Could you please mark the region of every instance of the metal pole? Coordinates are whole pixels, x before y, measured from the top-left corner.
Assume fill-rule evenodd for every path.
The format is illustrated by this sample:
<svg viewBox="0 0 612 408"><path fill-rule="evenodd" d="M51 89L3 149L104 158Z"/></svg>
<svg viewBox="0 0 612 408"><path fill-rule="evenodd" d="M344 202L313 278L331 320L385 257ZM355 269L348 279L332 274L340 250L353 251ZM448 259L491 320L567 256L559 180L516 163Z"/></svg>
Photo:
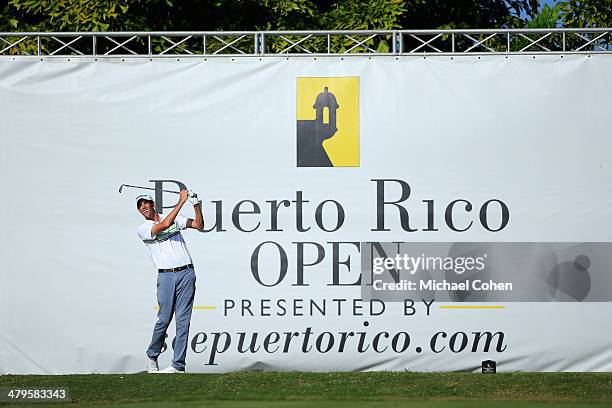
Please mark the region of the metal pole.
<svg viewBox="0 0 612 408"><path fill-rule="evenodd" d="M267 53L266 52L265 33L264 34L262 31L261 36L260 53L263 54Z"/></svg>

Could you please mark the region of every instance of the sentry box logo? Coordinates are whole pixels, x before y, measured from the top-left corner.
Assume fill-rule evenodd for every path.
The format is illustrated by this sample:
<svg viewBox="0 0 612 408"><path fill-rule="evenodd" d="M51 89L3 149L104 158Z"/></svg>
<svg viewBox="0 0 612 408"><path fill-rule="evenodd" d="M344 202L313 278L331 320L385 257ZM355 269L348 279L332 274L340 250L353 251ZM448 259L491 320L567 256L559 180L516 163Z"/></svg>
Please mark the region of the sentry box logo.
<svg viewBox="0 0 612 408"><path fill-rule="evenodd" d="M359 77L298 77L297 82L297 99L296 103L297 133L297 167L359 167Z"/></svg>

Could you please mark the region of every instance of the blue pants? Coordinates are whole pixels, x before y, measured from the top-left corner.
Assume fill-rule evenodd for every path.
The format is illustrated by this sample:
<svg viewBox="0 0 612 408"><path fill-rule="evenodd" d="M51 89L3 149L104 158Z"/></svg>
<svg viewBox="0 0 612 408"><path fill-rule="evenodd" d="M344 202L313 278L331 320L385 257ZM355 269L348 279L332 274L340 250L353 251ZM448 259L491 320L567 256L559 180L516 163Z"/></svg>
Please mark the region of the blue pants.
<svg viewBox="0 0 612 408"><path fill-rule="evenodd" d="M193 268L189 268L182 271L158 273L157 284L157 299L159 307L158 320L154 327L151 343L146 353L151 358L157 358L161 351L166 335L166 331L175 312L176 318L176 340L174 348L174 356L172 364L177 370L184 370L190 322L195 292L196 275Z"/></svg>

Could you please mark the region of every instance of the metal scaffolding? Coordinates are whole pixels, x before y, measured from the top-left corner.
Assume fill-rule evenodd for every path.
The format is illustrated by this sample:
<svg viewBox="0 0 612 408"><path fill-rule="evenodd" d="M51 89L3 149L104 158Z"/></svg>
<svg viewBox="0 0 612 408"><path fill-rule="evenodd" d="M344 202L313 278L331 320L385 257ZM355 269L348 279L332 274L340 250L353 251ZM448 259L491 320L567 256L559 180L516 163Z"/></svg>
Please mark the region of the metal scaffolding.
<svg viewBox="0 0 612 408"><path fill-rule="evenodd" d="M558 29L436 30L333 31L274 31L252 32L48 32L0 33L0 57L13 56L58 57L157 57L270 56L330 56L379 55L411 56L418 55L515 54L594 54L612 53L612 28L570 29Z"/></svg>

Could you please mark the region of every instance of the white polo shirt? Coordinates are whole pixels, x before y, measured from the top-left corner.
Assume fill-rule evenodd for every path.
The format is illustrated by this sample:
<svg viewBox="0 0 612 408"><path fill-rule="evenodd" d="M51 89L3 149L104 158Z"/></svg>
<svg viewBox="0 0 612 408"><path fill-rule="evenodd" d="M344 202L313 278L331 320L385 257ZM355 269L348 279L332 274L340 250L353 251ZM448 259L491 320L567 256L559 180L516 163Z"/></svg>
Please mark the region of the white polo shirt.
<svg viewBox="0 0 612 408"><path fill-rule="evenodd" d="M150 235L153 226L159 222L148 219L138 227L138 234L149 250L154 264L157 269L169 269L191 264L192 260L180 231L187 228L187 218L181 215L177 215L173 224L167 229L159 233L155 236ZM164 219L164 215L160 214L160 222Z"/></svg>

